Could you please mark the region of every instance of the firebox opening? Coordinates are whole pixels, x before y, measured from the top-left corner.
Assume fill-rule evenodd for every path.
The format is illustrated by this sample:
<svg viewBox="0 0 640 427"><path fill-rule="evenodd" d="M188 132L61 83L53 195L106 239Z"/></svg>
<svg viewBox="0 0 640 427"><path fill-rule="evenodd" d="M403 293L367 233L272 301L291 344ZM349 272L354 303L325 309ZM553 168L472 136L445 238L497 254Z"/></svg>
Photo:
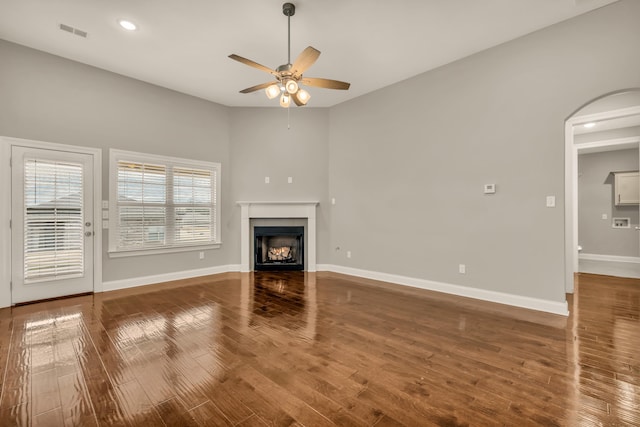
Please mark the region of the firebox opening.
<svg viewBox="0 0 640 427"><path fill-rule="evenodd" d="M255 270L260 271L280 271L304 270L304 227L292 226L264 227L254 227L254 240L255 238L254 252Z"/></svg>

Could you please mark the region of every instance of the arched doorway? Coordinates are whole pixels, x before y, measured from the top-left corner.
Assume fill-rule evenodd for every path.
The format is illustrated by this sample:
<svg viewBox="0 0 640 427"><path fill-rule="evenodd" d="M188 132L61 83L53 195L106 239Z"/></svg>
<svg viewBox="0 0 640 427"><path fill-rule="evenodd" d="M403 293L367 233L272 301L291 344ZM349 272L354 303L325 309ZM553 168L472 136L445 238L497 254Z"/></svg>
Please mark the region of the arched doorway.
<svg viewBox="0 0 640 427"><path fill-rule="evenodd" d="M573 294L574 286L574 274L579 271L578 188L578 154L589 150L593 152L636 147L640 144L640 88L633 88L610 93L597 98L585 104L577 110L566 120L565 127L565 291ZM640 248L640 236L636 240ZM609 219L603 214L602 219ZM628 132L623 132L627 129L632 129ZM581 135L591 135L586 137Z"/></svg>

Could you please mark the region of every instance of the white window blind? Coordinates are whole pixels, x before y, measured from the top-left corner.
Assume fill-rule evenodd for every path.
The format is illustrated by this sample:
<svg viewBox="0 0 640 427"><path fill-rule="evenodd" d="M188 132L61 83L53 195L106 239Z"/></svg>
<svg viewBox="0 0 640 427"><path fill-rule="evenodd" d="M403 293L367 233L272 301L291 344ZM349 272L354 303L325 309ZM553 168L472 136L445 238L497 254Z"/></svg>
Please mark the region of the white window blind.
<svg viewBox="0 0 640 427"><path fill-rule="evenodd" d="M115 197L115 219L110 236L110 251L122 251L148 250L211 244L218 242L218 209L217 202L219 181L219 165L215 163L200 162L113 150L111 161L112 179L116 191L111 197Z"/></svg>
<svg viewBox="0 0 640 427"><path fill-rule="evenodd" d="M83 202L82 188L83 184L82 165L78 164L26 159L24 169L24 283L63 277L81 277L84 271Z"/></svg>

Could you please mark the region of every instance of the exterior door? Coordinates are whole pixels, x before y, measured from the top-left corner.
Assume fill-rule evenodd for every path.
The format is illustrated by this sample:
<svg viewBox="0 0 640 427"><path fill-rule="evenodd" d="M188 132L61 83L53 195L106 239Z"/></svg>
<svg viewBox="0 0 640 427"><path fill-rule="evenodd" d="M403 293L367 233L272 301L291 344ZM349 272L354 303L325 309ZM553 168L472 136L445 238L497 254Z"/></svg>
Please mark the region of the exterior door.
<svg viewBox="0 0 640 427"><path fill-rule="evenodd" d="M12 300L13 304L93 291L93 179L93 155L87 154L14 146L12 150Z"/></svg>

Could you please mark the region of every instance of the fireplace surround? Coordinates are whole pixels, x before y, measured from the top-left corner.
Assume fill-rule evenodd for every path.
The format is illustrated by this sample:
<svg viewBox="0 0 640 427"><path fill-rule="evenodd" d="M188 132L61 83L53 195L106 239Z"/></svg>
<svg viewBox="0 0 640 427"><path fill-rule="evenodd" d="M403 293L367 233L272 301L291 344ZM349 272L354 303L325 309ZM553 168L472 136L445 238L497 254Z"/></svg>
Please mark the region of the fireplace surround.
<svg viewBox="0 0 640 427"><path fill-rule="evenodd" d="M306 219L306 231L305 235L306 243L306 252L305 250L306 261L305 270L309 272L316 272L316 213L317 201L302 201L298 202L294 201L271 202L255 201L241 201L236 203L241 206L241 222L240 226L241 236L241 257L240 272L251 272L251 261L252 257L251 248L251 243L253 240L251 233L251 219L266 218L272 219L277 218L281 219L302 218Z"/></svg>

